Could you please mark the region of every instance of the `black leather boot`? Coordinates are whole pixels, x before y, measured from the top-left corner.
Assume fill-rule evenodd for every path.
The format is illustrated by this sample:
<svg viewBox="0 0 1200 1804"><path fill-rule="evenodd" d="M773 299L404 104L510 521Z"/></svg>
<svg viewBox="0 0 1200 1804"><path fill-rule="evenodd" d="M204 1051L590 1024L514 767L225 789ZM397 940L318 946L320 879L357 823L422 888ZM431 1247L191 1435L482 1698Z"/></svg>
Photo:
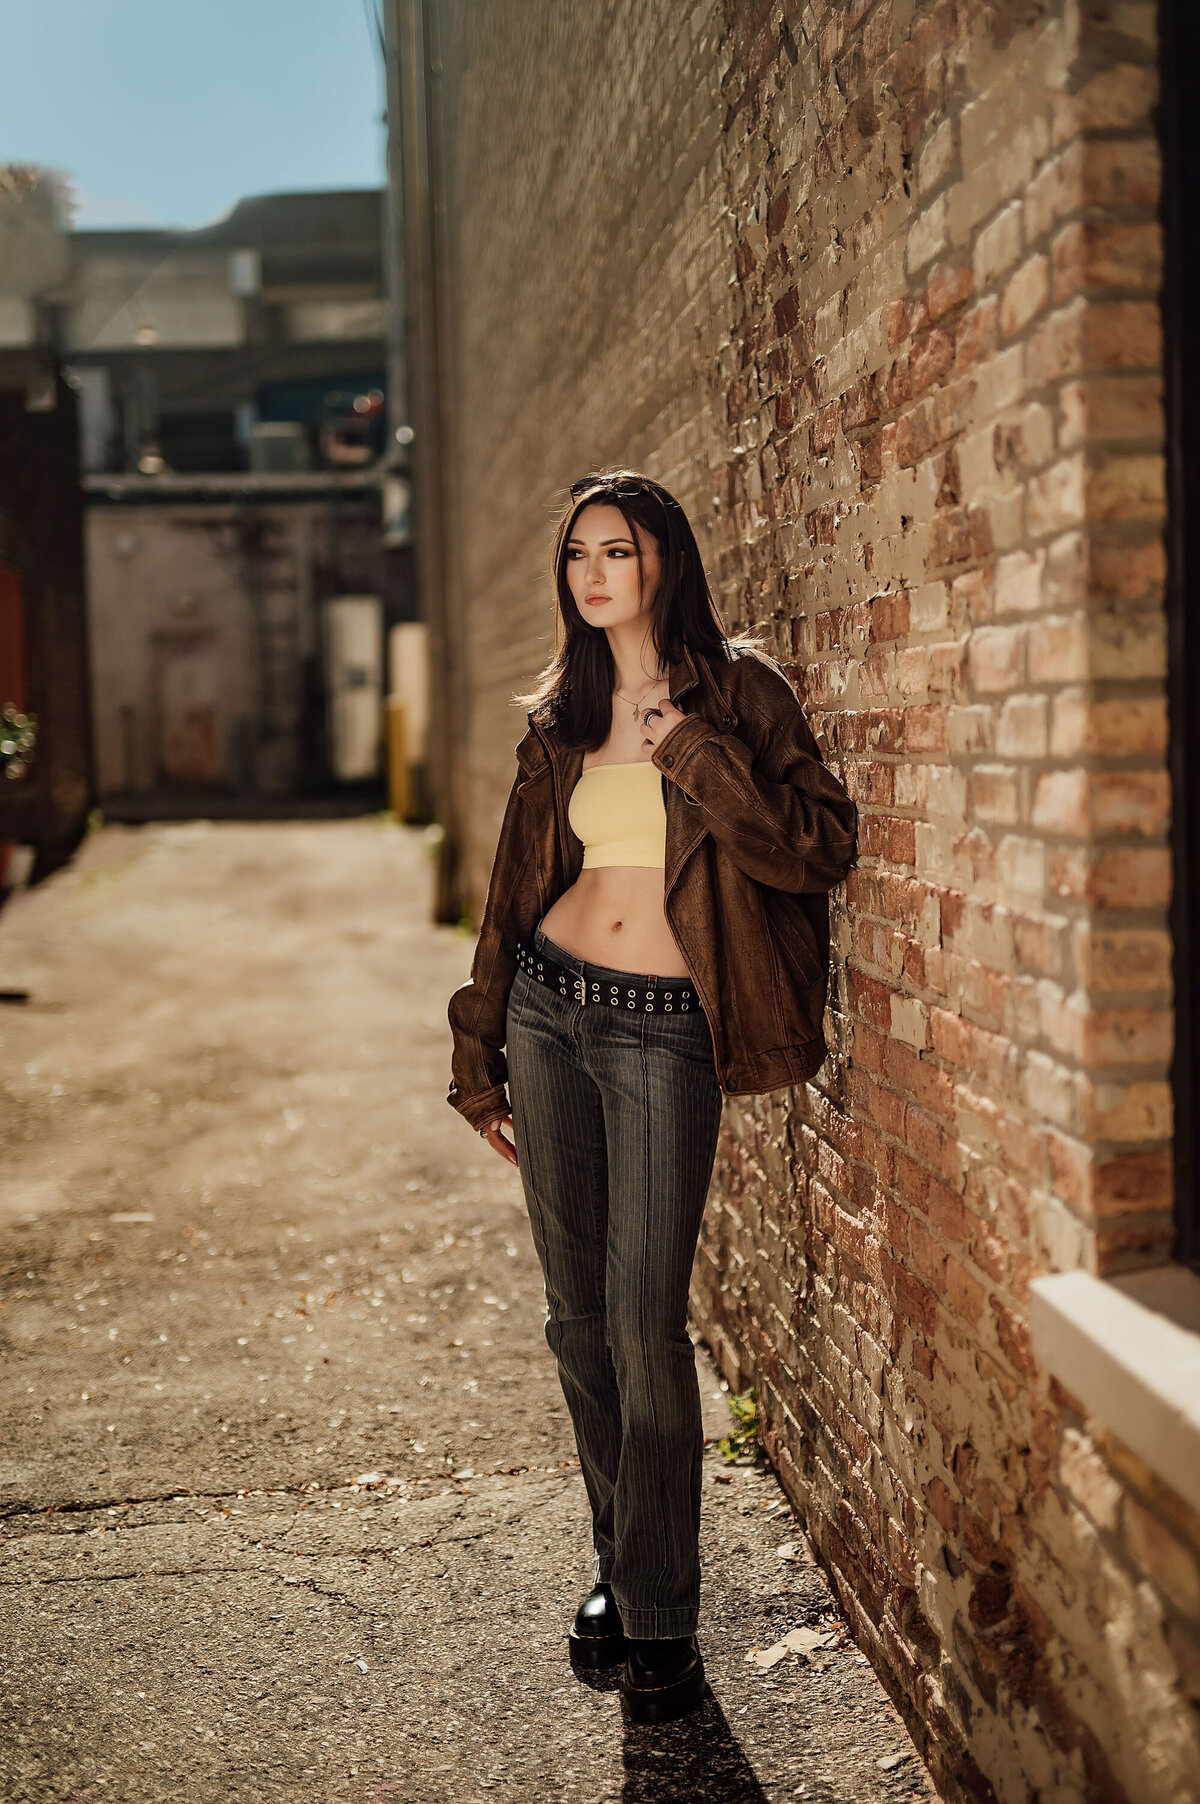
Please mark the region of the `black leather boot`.
<svg viewBox="0 0 1200 1804"><path fill-rule="evenodd" d="M619 1611L611 1588L606 1581L595 1587L579 1607L574 1624L568 1632L570 1661L575 1666L594 1668L615 1664L625 1658L628 1646Z"/></svg>
<svg viewBox="0 0 1200 1804"><path fill-rule="evenodd" d="M660 1722L670 1720L693 1709L700 1703L706 1688L704 1668L696 1636L653 1639L630 1638L628 1655L619 1683L634 1719L643 1722Z"/></svg>

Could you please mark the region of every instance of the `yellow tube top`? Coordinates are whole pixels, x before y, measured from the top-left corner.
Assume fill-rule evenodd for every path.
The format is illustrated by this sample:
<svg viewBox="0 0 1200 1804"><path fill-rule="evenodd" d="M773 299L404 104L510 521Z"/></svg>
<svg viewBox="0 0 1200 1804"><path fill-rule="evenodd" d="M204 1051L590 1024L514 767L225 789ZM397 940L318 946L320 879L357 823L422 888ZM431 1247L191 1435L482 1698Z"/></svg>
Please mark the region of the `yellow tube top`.
<svg viewBox="0 0 1200 1804"><path fill-rule="evenodd" d="M571 794L567 812L570 825L584 846L583 867L632 866L665 868L665 839L666 821L661 772L650 761L596 765L582 772Z"/></svg>

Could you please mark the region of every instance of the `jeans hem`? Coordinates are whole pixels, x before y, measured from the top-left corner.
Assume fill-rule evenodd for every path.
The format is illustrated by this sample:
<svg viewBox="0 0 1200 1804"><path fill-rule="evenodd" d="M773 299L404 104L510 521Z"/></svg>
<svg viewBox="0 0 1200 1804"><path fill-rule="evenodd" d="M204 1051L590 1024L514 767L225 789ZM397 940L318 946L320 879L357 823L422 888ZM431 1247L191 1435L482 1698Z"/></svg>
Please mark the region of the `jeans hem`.
<svg viewBox="0 0 1200 1804"><path fill-rule="evenodd" d="M625 1608L617 1599L626 1637L637 1639L683 1638L695 1634L698 1624L698 1608L679 1607L665 1610Z"/></svg>

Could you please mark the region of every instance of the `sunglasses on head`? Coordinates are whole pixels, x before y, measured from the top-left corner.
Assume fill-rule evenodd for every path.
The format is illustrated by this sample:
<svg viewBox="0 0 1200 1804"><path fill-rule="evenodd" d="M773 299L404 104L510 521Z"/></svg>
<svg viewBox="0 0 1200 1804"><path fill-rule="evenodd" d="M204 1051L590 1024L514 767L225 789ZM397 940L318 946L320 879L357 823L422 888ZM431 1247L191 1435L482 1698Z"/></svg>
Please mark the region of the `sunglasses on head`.
<svg viewBox="0 0 1200 1804"><path fill-rule="evenodd" d="M569 491L573 499L593 488L624 498L645 495L663 505L679 506L678 502L664 496L639 477L623 477L609 478L602 476L587 476L572 483Z"/></svg>
<svg viewBox="0 0 1200 1804"><path fill-rule="evenodd" d="M602 487L612 492L626 496L646 492L646 485L640 479L633 477L620 477L610 478L598 475L589 475L577 480L570 485L570 493L574 497L593 487Z"/></svg>

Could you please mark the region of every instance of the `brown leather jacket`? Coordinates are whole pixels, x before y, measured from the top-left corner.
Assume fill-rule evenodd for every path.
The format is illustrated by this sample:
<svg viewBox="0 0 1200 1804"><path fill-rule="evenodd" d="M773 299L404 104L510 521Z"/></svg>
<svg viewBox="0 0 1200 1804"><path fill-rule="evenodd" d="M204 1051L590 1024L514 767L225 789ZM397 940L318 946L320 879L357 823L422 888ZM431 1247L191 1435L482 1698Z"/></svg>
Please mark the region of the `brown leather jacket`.
<svg viewBox="0 0 1200 1804"><path fill-rule="evenodd" d="M711 1026L717 1076L725 1094L751 1094L805 1081L826 1058L823 1021L828 971L828 891L845 876L855 857L856 808L839 781L826 769L790 683L779 665L764 654L744 651L720 662L687 653L669 672L670 700L689 717L664 736L651 757L662 773L666 815L665 914ZM568 822L568 801L582 768L583 752L531 717L529 731L516 748L517 771L503 820L469 982L453 992L448 1011L454 1041L449 1102L477 1129L508 1112L505 1010L516 967L515 946L580 874L584 849Z"/></svg>

